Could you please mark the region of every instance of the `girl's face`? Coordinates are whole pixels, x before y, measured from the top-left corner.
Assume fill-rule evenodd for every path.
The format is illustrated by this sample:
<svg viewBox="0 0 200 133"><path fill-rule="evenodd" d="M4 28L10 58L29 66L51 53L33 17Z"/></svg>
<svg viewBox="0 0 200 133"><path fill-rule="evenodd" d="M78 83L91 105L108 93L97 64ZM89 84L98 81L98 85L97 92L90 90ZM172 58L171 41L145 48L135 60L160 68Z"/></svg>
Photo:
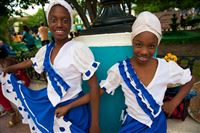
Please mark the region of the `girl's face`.
<svg viewBox="0 0 200 133"><path fill-rule="evenodd" d="M146 31L141 33L136 36L135 37L132 41L132 43L134 55L135 58L138 63L148 63L152 58L156 50L156 49L158 42L158 38L153 33Z"/></svg>
<svg viewBox="0 0 200 133"><path fill-rule="evenodd" d="M71 25L71 20L70 15L67 9L60 5L56 5L52 7L49 14L48 19L50 31L53 33L53 38L54 36L55 41L64 41L68 40L68 34L70 33Z"/></svg>

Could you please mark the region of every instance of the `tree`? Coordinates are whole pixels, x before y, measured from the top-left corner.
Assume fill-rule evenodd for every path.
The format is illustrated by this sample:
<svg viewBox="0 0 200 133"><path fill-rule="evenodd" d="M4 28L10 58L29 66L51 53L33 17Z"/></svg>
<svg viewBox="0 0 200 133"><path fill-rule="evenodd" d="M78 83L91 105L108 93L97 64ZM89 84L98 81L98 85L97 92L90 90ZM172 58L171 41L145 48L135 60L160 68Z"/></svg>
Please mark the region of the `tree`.
<svg viewBox="0 0 200 133"><path fill-rule="evenodd" d="M166 9L172 8L176 7L180 9L188 9L194 7L194 8L198 7L199 9L200 5L200 1L198 0L192 0L194 1L188 0L183 0L185 1L179 0L165 0L164 2L160 0L151 0L153 1L145 0L120 0L121 4L125 7L125 5L127 5L129 12L130 15L131 11L131 4L135 4L138 6L137 7L133 9L137 12L140 12L146 10L153 11L151 12L163 11ZM0 29L0 33L4 35L5 35L7 26L6 25L2 23L7 23L7 21L10 15L14 14L18 15L22 15L21 10L17 11L13 8L18 6L22 9L26 9L31 6L34 8L34 5L43 5L49 1L51 0L1 0L0 3ZM86 29L90 28L93 23L101 12L101 8L102 6L100 2L100 0L65 0L67 1L75 8L81 18ZM89 16L89 20L86 15L87 13ZM1 37L0 37L1 40L3 38ZM1 26L4 25L3 27Z"/></svg>
<svg viewBox="0 0 200 133"><path fill-rule="evenodd" d="M25 22L26 24L27 25L31 27L39 26L41 22L42 23L46 24L44 23L47 23L45 21L45 17L46 17L43 12L43 9L39 9L37 13L33 15L28 17L27 21Z"/></svg>
<svg viewBox="0 0 200 133"><path fill-rule="evenodd" d="M198 0L191 0L193 1L189 0L164 0L166 1L158 0L151 0L153 1L145 0L132 0L130 1L138 6L135 8L136 12L140 12L146 10L148 10L154 12L163 11L170 8L176 8L174 7L181 9L189 9L194 7L195 8L199 8L200 6L200 1Z"/></svg>
<svg viewBox="0 0 200 133"><path fill-rule="evenodd" d="M1 0L0 5L0 12L1 12L0 16L9 16L14 14L19 15L21 15L22 11L21 9L28 9L28 7L32 6L33 9L35 7L33 6L34 4L39 5L40 5L40 4L44 6L44 4L48 2L48 0ZM22 8L18 11L14 10L16 9L12 7L18 7Z"/></svg>
<svg viewBox="0 0 200 133"><path fill-rule="evenodd" d="M8 31L8 21L9 17L13 15L13 14L18 15L22 15L22 10L21 9L22 9L26 9L30 6L33 6L35 4L39 5L39 4L43 5L47 2L49 1L47 0L1 0L0 3L0 32L1 33L0 40L2 40L6 42L9 42ZM21 8L19 11L17 11L13 8L15 7L19 7Z"/></svg>
<svg viewBox="0 0 200 133"><path fill-rule="evenodd" d="M70 3L71 3L78 13L82 20L84 25L86 28L86 29L90 28L91 25L90 22L92 23L94 22L96 17L97 17L97 8L99 5L98 1L96 0L66 0ZM86 17L87 12L88 12L90 18L88 21L87 15Z"/></svg>

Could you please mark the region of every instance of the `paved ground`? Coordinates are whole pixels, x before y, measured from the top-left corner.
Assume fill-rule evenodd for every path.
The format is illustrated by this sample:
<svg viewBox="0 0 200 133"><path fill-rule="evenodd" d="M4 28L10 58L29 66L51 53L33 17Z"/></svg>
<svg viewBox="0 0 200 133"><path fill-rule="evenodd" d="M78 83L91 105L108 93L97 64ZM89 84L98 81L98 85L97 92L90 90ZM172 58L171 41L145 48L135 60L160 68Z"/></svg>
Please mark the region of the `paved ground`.
<svg viewBox="0 0 200 133"><path fill-rule="evenodd" d="M0 133L30 133L29 126L21 123L22 122L19 123L15 126L11 128L10 128L6 125L8 125L9 118L10 119L9 115L6 115L0 118Z"/></svg>
<svg viewBox="0 0 200 133"><path fill-rule="evenodd" d="M8 122L10 119L9 115L6 115L0 118L0 133L30 133L29 126L26 124L22 124L21 122L19 123L15 126L11 128L8 127ZM33 88L37 89L45 87L45 83L44 85L41 81L32 81L30 85L30 88Z"/></svg>

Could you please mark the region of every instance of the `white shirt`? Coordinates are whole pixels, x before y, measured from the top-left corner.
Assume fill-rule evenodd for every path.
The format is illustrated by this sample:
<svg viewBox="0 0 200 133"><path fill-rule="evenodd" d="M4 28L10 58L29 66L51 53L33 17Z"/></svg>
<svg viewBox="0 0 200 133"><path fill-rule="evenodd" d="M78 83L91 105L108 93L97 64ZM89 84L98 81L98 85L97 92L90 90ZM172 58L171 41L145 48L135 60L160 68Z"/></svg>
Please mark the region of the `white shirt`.
<svg viewBox="0 0 200 133"><path fill-rule="evenodd" d="M175 84L179 83L180 84L184 84L190 81L192 77L189 69L184 69L177 65L178 64L172 61L168 62L167 62L163 59L158 59L158 66L155 74L152 80L146 88L148 91L153 97L156 102L161 106L162 106L165 93L166 89L169 84ZM118 67L119 63L118 63L114 65L108 70L108 75L106 80L102 80L100 84L101 88L105 87L108 94L113 94L116 88L120 85L122 86L122 90L124 93L125 99L125 103L127 107L126 112L132 117L142 123L150 127L152 123L152 121L149 116L145 113L139 105L136 99L135 95L127 86L120 74ZM135 82L134 85L135 87Z"/></svg>
<svg viewBox="0 0 200 133"><path fill-rule="evenodd" d="M82 82L82 79L87 80L91 78L94 73L97 69L99 64L98 62L95 62L93 54L87 46L77 41L72 40L63 45L59 52L56 56L53 63L54 64L50 63L54 69L63 79L70 87L67 91L67 93L61 86L62 90L62 94L63 92L65 94L63 98L61 99L54 89L48 77L47 78L48 82L47 89L48 96L53 106L55 106L59 103L73 98L77 96L77 94L81 92L82 90L81 86ZM43 72L44 68L43 64L46 50L46 46L43 46L37 53L34 58L31 58L32 61L34 65L33 65L36 72L41 73ZM98 65L95 67L93 67L93 63L95 63ZM91 71L89 75L86 74L87 71Z"/></svg>

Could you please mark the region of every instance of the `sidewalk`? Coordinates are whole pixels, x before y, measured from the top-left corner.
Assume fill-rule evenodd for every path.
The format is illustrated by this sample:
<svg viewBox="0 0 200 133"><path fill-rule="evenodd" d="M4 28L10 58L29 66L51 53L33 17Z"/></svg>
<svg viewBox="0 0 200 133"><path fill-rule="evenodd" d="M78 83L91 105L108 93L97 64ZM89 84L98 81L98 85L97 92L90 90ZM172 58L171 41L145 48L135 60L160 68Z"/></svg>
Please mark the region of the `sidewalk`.
<svg viewBox="0 0 200 133"><path fill-rule="evenodd" d="M22 124L21 122L19 123L15 126L11 128L8 127L8 122L10 118L9 115L6 115L0 118L0 133L30 133L30 130L28 125L26 124Z"/></svg>
<svg viewBox="0 0 200 133"><path fill-rule="evenodd" d="M9 115L6 115L0 118L0 133L30 133L30 130L28 125L26 124L22 124L21 122L19 123L15 126L11 128L8 127L8 122L10 119ZM31 83L29 87L32 88L33 88L37 89L45 87L45 82L39 81L31 81Z"/></svg>

